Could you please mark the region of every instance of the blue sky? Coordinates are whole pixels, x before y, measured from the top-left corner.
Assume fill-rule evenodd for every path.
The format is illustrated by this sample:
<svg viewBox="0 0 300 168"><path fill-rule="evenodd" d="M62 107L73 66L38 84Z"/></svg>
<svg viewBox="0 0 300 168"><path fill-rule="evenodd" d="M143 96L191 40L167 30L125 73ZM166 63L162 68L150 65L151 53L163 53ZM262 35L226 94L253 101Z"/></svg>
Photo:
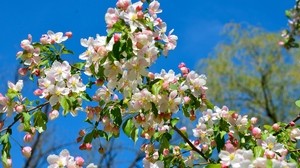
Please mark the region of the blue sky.
<svg viewBox="0 0 300 168"><path fill-rule="evenodd" d="M218 41L222 40L220 32L225 24L229 22L246 23L262 27L269 31L279 31L287 27L287 21L283 12L293 6L294 0L253 0L249 1L243 0L216 0L212 1L208 0L192 0L188 1L170 0L160 0L163 13L159 16L168 23L168 30L175 29L174 33L179 37L178 45L175 51L171 51L167 59L161 57L152 68L156 72L163 68L166 69L177 69L177 65L183 61L192 69L195 67L198 60L207 56L213 49ZM38 41L40 36L49 30L66 32L67 31L73 31L73 38L65 44L75 52L74 59L85 49L80 46L80 38L86 38L96 34L105 35L105 28L104 15L108 7L114 7L116 1L112 0L54 0L50 1L30 0L25 1L15 0L2 0L0 3L0 59L1 67L0 80L2 84L0 87L0 92L4 93L7 80L13 80L14 67L18 64L15 57L16 52L20 50L19 44L21 40L26 38L28 33L32 34L34 41ZM14 167L22 167L21 159L13 159L19 161L14 163ZM67 131L74 126L74 123L70 123L64 126Z"/></svg>

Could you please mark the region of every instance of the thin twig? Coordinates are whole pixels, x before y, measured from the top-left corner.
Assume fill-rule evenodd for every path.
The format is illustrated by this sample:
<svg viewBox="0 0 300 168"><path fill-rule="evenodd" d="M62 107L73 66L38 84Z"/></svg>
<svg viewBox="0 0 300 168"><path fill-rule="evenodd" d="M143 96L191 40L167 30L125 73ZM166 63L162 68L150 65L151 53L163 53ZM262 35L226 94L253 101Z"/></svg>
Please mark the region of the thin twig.
<svg viewBox="0 0 300 168"><path fill-rule="evenodd" d="M287 128L291 127L290 123L288 124L287 124L284 128L273 134L275 136L282 132L282 131L287 129ZM300 112L295 119L294 117L294 119L290 122L294 122L294 123L298 121L300 118Z"/></svg>
<svg viewBox="0 0 300 168"><path fill-rule="evenodd" d="M202 152L192 144L192 143L179 129L175 126L171 126L184 140L185 142L189 144L189 145L193 150L199 154L209 163L210 163L210 159L204 155L204 153Z"/></svg>
<svg viewBox="0 0 300 168"><path fill-rule="evenodd" d="M15 119L8 127L4 128L1 130L0 129L0 133L4 131L6 131L10 130L12 126L18 122L20 118L21 120L22 116L23 115L20 115L16 118ZM25 112L31 112L37 109L41 108L46 105L50 103L48 101L44 103L30 109Z"/></svg>

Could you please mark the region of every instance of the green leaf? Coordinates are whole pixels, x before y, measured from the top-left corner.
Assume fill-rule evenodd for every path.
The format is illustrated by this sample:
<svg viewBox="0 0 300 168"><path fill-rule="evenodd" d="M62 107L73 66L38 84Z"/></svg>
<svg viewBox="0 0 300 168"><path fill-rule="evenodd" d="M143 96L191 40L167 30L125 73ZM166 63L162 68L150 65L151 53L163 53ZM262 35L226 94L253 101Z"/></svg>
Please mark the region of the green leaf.
<svg viewBox="0 0 300 168"><path fill-rule="evenodd" d="M72 67L77 69L78 70L82 70L84 68L85 64L84 62L79 62L74 64L73 63Z"/></svg>
<svg viewBox="0 0 300 168"><path fill-rule="evenodd" d="M131 133L134 127L134 122L133 124L132 118L127 119L123 124L122 127L124 133L129 137L131 136Z"/></svg>
<svg viewBox="0 0 300 168"><path fill-rule="evenodd" d="M131 134L131 138L135 143L138 139L138 135L139 129L134 127L135 129L132 130Z"/></svg>
<svg viewBox="0 0 300 168"><path fill-rule="evenodd" d="M297 100L295 103L297 107L300 107L300 100Z"/></svg>
<svg viewBox="0 0 300 168"><path fill-rule="evenodd" d="M87 101L92 101L92 99L86 92L82 92L81 94L81 98Z"/></svg>
<svg viewBox="0 0 300 168"><path fill-rule="evenodd" d="M73 51L69 50L63 46L61 54L74 54Z"/></svg>
<svg viewBox="0 0 300 168"><path fill-rule="evenodd" d="M164 81L160 80L158 81L154 84L153 84L151 88L152 94L157 95L158 95L162 87L162 82Z"/></svg>
<svg viewBox="0 0 300 168"><path fill-rule="evenodd" d="M264 150L261 146L257 146L253 148L255 149L253 150L254 152L255 159L257 157L262 157L264 154Z"/></svg>
<svg viewBox="0 0 300 168"><path fill-rule="evenodd" d="M40 133L44 132L46 130L47 126L48 119L46 114L40 111L37 112L33 114L34 118L33 120L34 124L34 126L38 131Z"/></svg>
<svg viewBox="0 0 300 168"><path fill-rule="evenodd" d="M207 164L209 165L205 166L205 168L221 168L221 164Z"/></svg>
<svg viewBox="0 0 300 168"><path fill-rule="evenodd" d="M122 123L122 119L121 112L119 107L117 107L112 110L111 111L111 115L114 122L117 126L120 126Z"/></svg>
<svg viewBox="0 0 300 168"><path fill-rule="evenodd" d="M180 118L172 118L170 122L171 122L171 126L173 127L178 123L179 119Z"/></svg>
<svg viewBox="0 0 300 168"><path fill-rule="evenodd" d="M9 142L9 138L10 134L8 133L4 133L6 134L1 135L0 140L1 144L5 144Z"/></svg>
<svg viewBox="0 0 300 168"><path fill-rule="evenodd" d="M93 133L92 132L87 134L86 135L84 138L84 143L91 143L93 139Z"/></svg>
<svg viewBox="0 0 300 168"><path fill-rule="evenodd" d="M28 113L24 112L25 113L21 113L23 117L23 122L24 130L26 131L30 131L31 129L30 121L31 117L32 116Z"/></svg>
<svg viewBox="0 0 300 168"><path fill-rule="evenodd" d="M63 96L62 98L61 96L59 102L63 109L63 114L66 115L70 110L70 103L71 105L70 101L69 101L67 96Z"/></svg>

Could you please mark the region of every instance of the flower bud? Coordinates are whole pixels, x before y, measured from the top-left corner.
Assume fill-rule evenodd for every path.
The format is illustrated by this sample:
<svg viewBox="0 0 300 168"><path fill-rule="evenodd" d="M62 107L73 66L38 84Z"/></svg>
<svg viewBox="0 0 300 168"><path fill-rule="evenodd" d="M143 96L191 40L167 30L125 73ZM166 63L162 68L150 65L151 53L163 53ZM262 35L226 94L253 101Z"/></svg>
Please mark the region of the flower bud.
<svg viewBox="0 0 300 168"><path fill-rule="evenodd" d="M15 106L15 111L19 113L23 112L24 108L24 106L22 105L19 105Z"/></svg>
<svg viewBox="0 0 300 168"><path fill-rule="evenodd" d="M150 72L149 71L148 76L152 81L155 77L155 76L152 72Z"/></svg>
<svg viewBox="0 0 300 168"><path fill-rule="evenodd" d="M27 72L28 69L26 68L20 68L19 67L18 72L21 76L25 76Z"/></svg>
<svg viewBox="0 0 300 168"><path fill-rule="evenodd" d="M35 96L39 96L42 95L43 91L44 90L38 89L37 89L33 92Z"/></svg>
<svg viewBox="0 0 300 168"><path fill-rule="evenodd" d="M252 129L252 133L253 135L256 139L260 139L261 137L261 129L257 127L255 127Z"/></svg>
<svg viewBox="0 0 300 168"><path fill-rule="evenodd" d="M288 124L292 127L295 126L295 122L292 121Z"/></svg>
<svg viewBox="0 0 300 168"><path fill-rule="evenodd" d="M163 154L164 156L168 156L169 154L169 149L165 148L163 150Z"/></svg>
<svg viewBox="0 0 300 168"><path fill-rule="evenodd" d="M6 164L4 164L4 168L11 168L12 166L12 159L8 158L7 157Z"/></svg>
<svg viewBox="0 0 300 168"><path fill-rule="evenodd" d="M185 63L181 62L178 66L178 68L182 69L180 68L185 67L186 67Z"/></svg>
<svg viewBox="0 0 300 168"><path fill-rule="evenodd" d="M72 32L70 31L69 31L65 33L65 37L66 36L69 38L73 37L72 36Z"/></svg>
<svg viewBox="0 0 300 168"><path fill-rule="evenodd" d="M117 33L115 33L113 37L114 39L114 41L115 43L119 41L121 37L121 34Z"/></svg>
<svg viewBox="0 0 300 168"><path fill-rule="evenodd" d="M275 153L273 152L274 151L266 150L264 154L266 157L266 158L271 159L273 159L275 157Z"/></svg>
<svg viewBox="0 0 300 168"><path fill-rule="evenodd" d="M85 134L85 129L84 131L83 129L79 131L79 136L83 137L84 135L85 137L86 132Z"/></svg>
<svg viewBox="0 0 300 168"><path fill-rule="evenodd" d="M2 129L4 125L4 121L0 121L0 131Z"/></svg>
<svg viewBox="0 0 300 168"><path fill-rule="evenodd" d="M255 117L253 117L250 119L251 123L252 124L254 124L252 125L256 124L258 119Z"/></svg>
<svg viewBox="0 0 300 168"><path fill-rule="evenodd" d="M273 130L277 132L278 130L279 132L280 128L279 124L276 123L272 125Z"/></svg>
<svg viewBox="0 0 300 168"><path fill-rule="evenodd" d="M48 117L50 120L54 120L54 119L58 118L59 114L60 113L56 110L54 110L50 112L48 116Z"/></svg>
<svg viewBox="0 0 300 168"><path fill-rule="evenodd" d="M24 157L29 158L31 155L32 148L29 146L24 147L22 148L22 152L23 156L26 156Z"/></svg>
<svg viewBox="0 0 300 168"><path fill-rule="evenodd" d="M184 100L184 104L188 104L190 102L191 98L187 96L186 96L182 99Z"/></svg>
<svg viewBox="0 0 300 168"><path fill-rule="evenodd" d="M79 167L83 166L84 163L84 159L81 157L76 157L75 159L76 165L81 166Z"/></svg>
<svg viewBox="0 0 300 168"><path fill-rule="evenodd" d="M86 146L86 150L91 150L92 148L92 144L90 143L86 143L85 146Z"/></svg>
<svg viewBox="0 0 300 168"><path fill-rule="evenodd" d="M26 142L31 142L33 139L33 135L28 133L23 137L23 141Z"/></svg>
<svg viewBox="0 0 300 168"><path fill-rule="evenodd" d="M98 151L100 154L104 154L105 153L105 149L101 146L98 150Z"/></svg>

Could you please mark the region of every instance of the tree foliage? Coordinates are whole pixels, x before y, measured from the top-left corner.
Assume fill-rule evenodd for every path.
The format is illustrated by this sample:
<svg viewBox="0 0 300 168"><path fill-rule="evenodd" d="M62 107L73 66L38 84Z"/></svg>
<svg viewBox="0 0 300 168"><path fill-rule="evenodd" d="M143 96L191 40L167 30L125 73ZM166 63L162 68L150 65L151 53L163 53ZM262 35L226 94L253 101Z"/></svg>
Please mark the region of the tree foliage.
<svg viewBox="0 0 300 168"><path fill-rule="evenodd" d="M299 65L295 53L288 52L279 46L277 43L280 38L278 33L265 32L262 28L246 25L234 23L229 23L224 28L225 40L217 45L214 52L208 58L200 60L199 65L200 72L206 72L209 79L207 84L213 88L206 91L209 98L219 105L227 105L236 110L240 110L243 112L252 113L252 115L261 117L266 122L272 123L280 121L288 121L297 111L296 107L293 103L299 96L299 82L298 78L299 70Z"/></svg>

